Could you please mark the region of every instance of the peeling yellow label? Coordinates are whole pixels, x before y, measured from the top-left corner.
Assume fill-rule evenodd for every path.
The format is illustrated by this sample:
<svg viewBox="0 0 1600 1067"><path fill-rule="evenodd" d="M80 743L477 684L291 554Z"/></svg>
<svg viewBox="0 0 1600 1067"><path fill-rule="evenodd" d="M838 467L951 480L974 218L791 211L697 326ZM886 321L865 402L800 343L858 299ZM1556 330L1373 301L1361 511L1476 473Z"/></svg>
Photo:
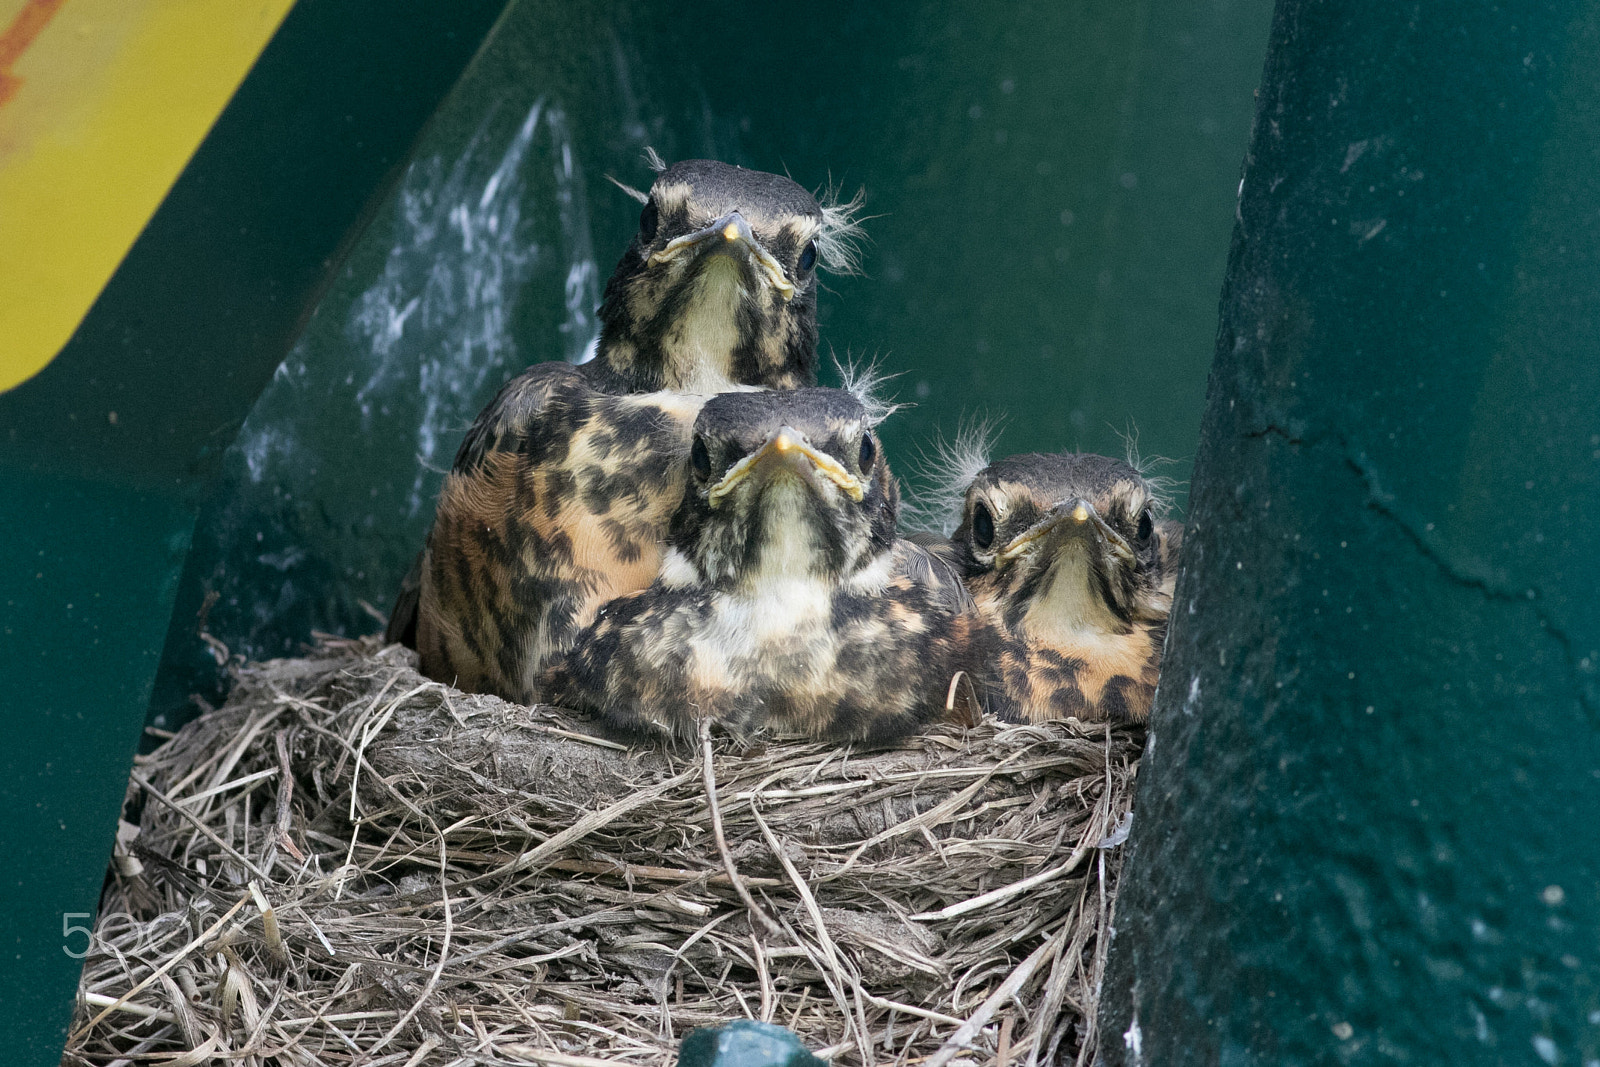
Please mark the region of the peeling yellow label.
<svg viewBox="0 0 1600 1067"><path fill-rule="evenodd" d="M67 342L293 4L293 0L0 0L0 392L24 381L48 364Z"/></svg>

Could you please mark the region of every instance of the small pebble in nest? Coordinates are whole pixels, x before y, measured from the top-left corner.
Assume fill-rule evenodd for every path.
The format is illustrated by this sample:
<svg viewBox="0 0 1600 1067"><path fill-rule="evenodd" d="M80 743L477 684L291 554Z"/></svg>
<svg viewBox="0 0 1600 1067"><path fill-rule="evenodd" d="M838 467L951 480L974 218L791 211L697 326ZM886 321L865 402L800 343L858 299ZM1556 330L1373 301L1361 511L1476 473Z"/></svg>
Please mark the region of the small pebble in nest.
<svg viewBox="0 0 1600 1067"><path fill-rule="evenodd" d="M1073 716L1085 721L1143 722L1149 716L1172 597L1183 528L1163 517L1168 507L1156 479L1147 478L1130 463L1096 454L1020 454L984 466L966 490L960 524L954 535L956 557L984 621L985 668L982 675L990 709L1007 721L1039 721Z"/></svg>
<svg viewBox="0 0 1600 1067"><path fill-rule="evenodd" d="M955 570L920 547L895 536L899 493L872 428L872 413L848 391L807 389L790 392L728 393L707 401L695 424L688 485L672 526L661 575L647 590L609 603L546 679L545 700L596 714L603 727L623 735L692 738L704 719L742 735L766 728L780 735L881 742L909 734L946 714L952 677L971 669L969 637L976 618Z"/></svg>

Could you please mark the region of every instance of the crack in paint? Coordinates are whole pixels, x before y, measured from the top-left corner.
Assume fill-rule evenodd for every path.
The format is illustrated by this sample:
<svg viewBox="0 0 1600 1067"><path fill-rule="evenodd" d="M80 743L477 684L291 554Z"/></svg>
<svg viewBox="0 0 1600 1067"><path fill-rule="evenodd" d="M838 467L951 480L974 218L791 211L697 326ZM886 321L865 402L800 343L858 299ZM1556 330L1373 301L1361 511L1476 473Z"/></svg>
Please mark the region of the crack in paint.
<svg viewBox="0 0 1600 1067"><path fill-rule="evenodd" d="M1259 429L1243 431L1243 436L1250 439L1262 439L1268 436L1276 436L1281 438L1289 444L1298 446L1310 443L1315 443L1315 441L1298 435L1275 423L1269 423Z"/></svg>
<svg viewBox="0 0 1600 1067"><path fill-rule="evenodd" d="M1378 473L1363 451L1355 447L1344 435L1310 435L1298 433L1272 421L1257 428L1240 431L1242 437L1254 440L1277 437L1294 446L1322 445L1331 440L1337 443L1340 458L1349 471L1356 475L1367 490L1366 506L1390 521L1416 550L1453 584L1477 591L1489 600L1528 607L1545 633L1555 641L1567 666L1575 699L1593 717L1600 720L1600 707L1586 680L1586 658L1581 655L1572 638L1541 604L1543 592L1532 586L1520 591L1509 588L1492 577L1486 564L1473 566L1454 559L1401 513L1395 494L1384 489Z"/></svg>
<svg viewBox="0 0 1600 1067"><path fill-rule="evenodd" d="M1592 716L1600 718L1600 711L1583 678L1584 672L1572 638L1539 604L1544 594L1537 586L1529 586L1521 594L1505 587L1486 576L1473 573L1461 564L1453 560L1422 531L1418 531L1398 510L1395 495L1384 490L1377 474L1363 452L1354 451L1341 436L1342 457L1347 467L1358 476L1368 491L1367 507L1391 521L1422 556L1450 581L1462 587L1476 590L1489 600L1528 607L1538 621L1542 630L1555 640L1567 665L1573 693L1579 704Z"/></svg>

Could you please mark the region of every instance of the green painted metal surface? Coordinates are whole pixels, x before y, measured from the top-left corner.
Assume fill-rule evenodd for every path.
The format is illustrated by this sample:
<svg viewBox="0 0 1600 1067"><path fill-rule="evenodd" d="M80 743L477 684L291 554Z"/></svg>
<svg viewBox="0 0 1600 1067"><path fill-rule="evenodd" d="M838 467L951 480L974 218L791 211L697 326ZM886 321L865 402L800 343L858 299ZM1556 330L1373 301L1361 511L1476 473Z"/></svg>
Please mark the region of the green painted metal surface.
<svg viewBox="0 0 1600 1067"><path fill-rule="evenodd" d="M38 376L0 397L0 705L7 736L0 754L0 855L0 1048L6 1065L56 1064L72 1003L85 934L68 930L90 924L201 493L257 395L287 351L345 241L404 158L419 129L473 54L501 7L498 3L435 5L302 0L290 15L62 354Z"/></svg>
<svg viewBox="0 0 1600 1067"><path fill-rule="evenodd" d="M1411 3L1354 6L1283 0L1278 9L1243 188L1191 501L1191 528L1117 917L1103 1019L1111 1064L1594 1064L1600 1058L1600 416L1600 4L1482 5Z"/></svg>
<svg viewBox="0 0 1600 1067"><path fill-rule="evenodd" d="M169 726L189 712L188 693L220 697L220 679L199 623L238 655L291 654L314 628L353 634L378 627L361 602L385 610L431 519L433 495L464 429L502 381L533 360L576 357L591 337L600 288L635 228L638 206L604 179L647 185L646 144L670 159L705 155L790 174L807 186L866 187L869 235L863 277L829 279L819 308L825 348L882 358L908 408L885 428L886 450L902 474L936 431L953 432L964 414L1006 417L1005 449L1124 449L1118 433L1136 425L1144 450L1180 460L1170 473L1184 477L1197 428L1238 177L1270 11L1266 0L1035 2L1016 4L633 5L588 1L516 4L490 47L443 108L393 199L381 209L227 458L222 488L203 514L173 621L153 709Z"/></svg>

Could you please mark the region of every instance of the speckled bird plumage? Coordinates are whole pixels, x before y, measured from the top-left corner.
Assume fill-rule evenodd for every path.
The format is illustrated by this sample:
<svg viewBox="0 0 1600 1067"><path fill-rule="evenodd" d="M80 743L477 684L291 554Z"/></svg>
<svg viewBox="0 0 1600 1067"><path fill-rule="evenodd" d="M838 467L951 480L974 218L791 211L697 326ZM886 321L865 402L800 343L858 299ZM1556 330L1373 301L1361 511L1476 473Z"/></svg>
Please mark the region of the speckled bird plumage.
<svg viewBox="0 0 1600 1067"><path fill-rule="evenodd" d="M576 369L564 364L538 365L505 389L470 431L443 486L421 573L417 645L425 673L469 691L491 692L526 703L536 699L535 681L541 665L565 648L604 601L648 585L660 568L660 537L683 489L688 432L705 396L667 392L615 395L592 390Z"/></svg>
<svg viewBox="0 0 1600 1067"><path fill-rule="evenodd" d="M988 465L972 480L954 538L957 557L984 622L985 682L989 706L1003 719L1026 721L1073 717L1086 721L1142 721L1147 718L1158 677L1182 531L1178 524L1162 517L1167 506L1152 483L1130 464L1101 455L1070 454L1021 454Z"/></svg>
<svg viewBox="0 0 1600 1067"><path fill-rule="evenodd" d="M675 516L661 575L648 589L608 604L548 676L547 699L594 713L604 729L623 735L689 737L706 718L742 735L765 729L779 735L882 741L904 735L944 715L951 677L970 666L971 605L955 572L917 546L894 536L899 492L860 402L844 391L808 389L793 392L726 394L707 401L696 422L689 483Z"/></svg>
<svg viewBox="0 0 1600 1067"><path fill-rule="evenodd" d="M853 269L852 241L858 231L850 205L824 204L789 178L706 160L691 160L663 169L643 198L639 230L608 281L600 311L602 329L593 373L605 388L668 389L712 393L739 384L793 389L816 381L818 266L840 273Z"/></svg>
<svg viewBox="0 0 1600 1067"><path fill-rule="evenodd" d="M559 363L537 364L505 386L471 427L441 491L434 528L396 604L387 636L418 648L425 674L463 687L529 702L537 696L532 682L548 659L564 650L602 602L646 586L656 575L668 521L681 496L690 427L706 393L749 387L787 388L812 382L816 369L816 268L849 266L842 250L855 230L848 210L819 201L788 178L701 160L664 168L644 200L640 228L606 286L596 359L578 368Z"/></svg>

